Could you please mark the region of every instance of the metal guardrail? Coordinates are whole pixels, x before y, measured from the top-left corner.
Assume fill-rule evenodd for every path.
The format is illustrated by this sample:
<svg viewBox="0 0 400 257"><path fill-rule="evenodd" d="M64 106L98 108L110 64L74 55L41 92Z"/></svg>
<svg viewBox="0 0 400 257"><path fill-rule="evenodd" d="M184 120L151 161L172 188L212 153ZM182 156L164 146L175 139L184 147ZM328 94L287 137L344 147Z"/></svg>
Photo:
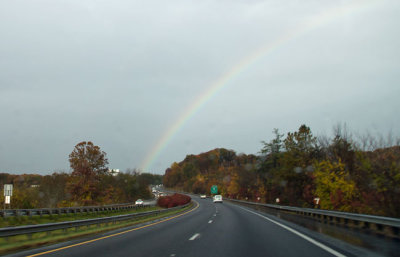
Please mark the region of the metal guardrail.
<svg viewBox="0 0 400 257"><path fill-rule="evenodd" d="M27 225L23 226L11 227L0 228L0 238L5 237L36 233L41 232L47 232L57 230L82 227L83 226L88 226L96 224L109 223L114 223L117 221L122 221L135 218L154 215L169 211L183 208L189 205L190 203L188 204L171 208L159 210L128 214L123 215L119 215L107 217L82 220L70 221L53 223L34 225Z"/></svg>
<svg viewBox="0 0 400 257"><path fill-rule="evenodd" d="M148 207L155 206L155 204L134 205L136 203L126 203L122 204L118 204L99 206L86 206L74 207L52 208L28 209L10 209L0 210L0 216L4 218L9 217L23 216L27 216L40 215L38 216L47 215L73 214L82 213L91 213L109 211L117 211L124 210L141 208L144 206Z"/></svg>
<svg viewBox="0 0 400 257"><path fill-rule="evenodd" d="M259 209L265 208L278 211L282 211L294 214L301 215L309 217L327 222L338 224L342 224L365 229L370 229L378 232L382 232L388 235L396 237L400 237L400 219L387 217L352 213L344 212L323 210L317 209L295 207L275 205L271 204L266 204L230 199L224 199L226 200Z"/></svg>

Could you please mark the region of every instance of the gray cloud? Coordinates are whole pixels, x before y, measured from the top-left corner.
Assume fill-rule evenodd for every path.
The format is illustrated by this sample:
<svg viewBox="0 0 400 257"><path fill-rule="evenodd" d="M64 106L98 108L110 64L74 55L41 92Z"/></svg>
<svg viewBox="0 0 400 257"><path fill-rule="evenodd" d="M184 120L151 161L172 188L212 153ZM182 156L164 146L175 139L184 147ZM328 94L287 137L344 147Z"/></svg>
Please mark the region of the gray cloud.
<svg viewBox="0 0 400 257"><path fill-rule="evenodd" d="M91 140L109 154L110 167L123 169L138 167L165 132L193 102L215 81L246 57L317 15L347 4L346 0L326 3L319 1L132 1L45 1L7 0L0 3L0 117L0 172L35 172L44 174L56 170L69 170L68 155L76 144L83 140ZM396 118L400 105L397 98L400 94L399 83L400 38L398 33L400 4L393 0L368 2L352 12L337 17L293 38L257 60L236 76L186 123L155 162L150 171L161 173L173 162L182 160L186 154L203 152L216 147L224 147L247 153L256 153L261 149L260 140L269 140L275 127L284 132L296 130L304 122L316 133L330 133L332 127L339 122L346 122L354 131L363 132L367 130L384 134L391 130L395 133L400 129L400 120Z"/></svg>

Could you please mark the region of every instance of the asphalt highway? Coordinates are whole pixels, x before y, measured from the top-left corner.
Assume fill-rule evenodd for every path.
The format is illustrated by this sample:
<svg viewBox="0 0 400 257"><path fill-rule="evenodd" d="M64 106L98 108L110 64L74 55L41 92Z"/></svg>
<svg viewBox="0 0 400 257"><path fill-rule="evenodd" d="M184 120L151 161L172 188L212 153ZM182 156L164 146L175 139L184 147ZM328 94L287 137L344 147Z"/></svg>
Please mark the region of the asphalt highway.
<svg viewBox="0 0 400 257"><path fill-rule="evenodd" d="M310 231L268 215L256 212L227 202L214 204L211 199L201 199L193 197L196 203L196 207L182 215L133 228L129 228L81 239L18 253L10 256L83 256L87 257L118 256L143 256L186 257L197 256L201 257L224 256L234 257L253 256L351 256L370 255L346 244L328 239L316 232Z"/></svg>

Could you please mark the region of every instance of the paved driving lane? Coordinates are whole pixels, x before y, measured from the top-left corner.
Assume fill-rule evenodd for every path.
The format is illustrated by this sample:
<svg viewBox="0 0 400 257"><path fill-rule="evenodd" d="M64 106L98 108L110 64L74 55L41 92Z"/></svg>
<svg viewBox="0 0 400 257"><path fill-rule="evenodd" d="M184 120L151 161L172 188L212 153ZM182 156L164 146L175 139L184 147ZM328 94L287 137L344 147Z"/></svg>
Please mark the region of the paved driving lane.
<svg viewBox="0 0 400 257"><path fill-rule="evenodd" d="M226 202L222 204L215 204L209 199L194 198L199 204L197 208L186 214L163 222L106 238L102 237L115 234L116 232L56 245L49 247L21 253L12 256L23 256L39 254L35 256L84 256L88 257L117 256L149 256L184 257L197 256L201 257L224 256L234 257L251 256L346 256L350 254L317 240L318 236L311 237L292 229L290 225L286 226L275 218L260 214L248 209Z"/></svg>

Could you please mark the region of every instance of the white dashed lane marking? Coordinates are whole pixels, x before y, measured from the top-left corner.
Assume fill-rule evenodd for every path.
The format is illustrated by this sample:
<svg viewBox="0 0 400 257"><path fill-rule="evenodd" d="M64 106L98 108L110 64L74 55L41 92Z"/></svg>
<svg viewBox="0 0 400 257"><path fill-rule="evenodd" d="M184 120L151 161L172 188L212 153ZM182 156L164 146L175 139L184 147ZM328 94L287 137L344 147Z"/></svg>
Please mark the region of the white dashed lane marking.
<svg viewBox="0 0 400 257"><path fill-rule="evenodd" d="M188 239L191 241L192 241L199 237L200 235L201 234L197 233L195 234L190 238Z"/></svg>

